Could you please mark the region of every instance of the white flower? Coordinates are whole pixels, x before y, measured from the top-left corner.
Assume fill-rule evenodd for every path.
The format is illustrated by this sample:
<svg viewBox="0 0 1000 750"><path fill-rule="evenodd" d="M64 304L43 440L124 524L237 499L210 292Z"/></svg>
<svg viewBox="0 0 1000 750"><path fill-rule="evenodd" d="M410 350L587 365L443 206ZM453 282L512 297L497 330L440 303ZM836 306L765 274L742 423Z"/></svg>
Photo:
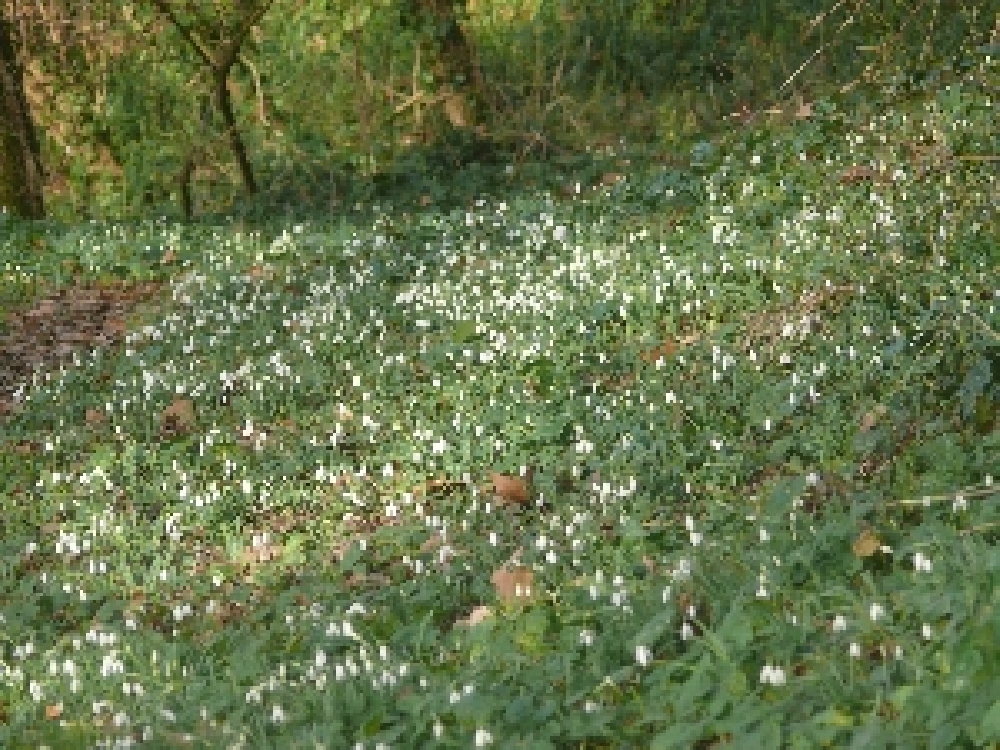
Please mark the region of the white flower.
<svg viewBox="0 0 1000 750"><path fill-rule="evenodd" d="M837 615L834 619L832 626L833 632L841 632L845 631L847 627L847 623L846 618L842 615Z"/></svg>
<svg viewBox="0 0 1000 750"><path fill-rule="evenodd" d="M873 622L878 620L882 616L886 613L883 606L877 603L871 604L869 612L870 618Z"/></svg>
<svg viewBox="0 0 1000 750"><path fill-rule="evenodd" d="M491 733L484 729L477 729L475 736L475 747L485 747L493 742Z"/></svg>
<svg viewBox="0 0 1000 750"><path fill-rule="evenodd" d="M765 664L762 668L760 674L760 682L763 684L769 684L775 686L780 686L785 684L786 678L784 670L778 666L773 666L769 664Z"/></svg>
<svg viewBox="0 0 1000 750"><path fill-rule="evenodd" d="M645 646L637 646L635 652L635 658L639 665L645 667L651 662L652 656L650 649Z"/></svg>
<svg viewBox="0 0 1000 750"><path fill-rule="evenodd" d="M932 626L926 623L922 625L921 631L922 637L926 640L930 640L933 636L933 631Z"/></svg>
<svg viewBox="0 0 1000 750"><path fill-rule="evenodd" d="M932 564L931 560L919 552L914 554L914 567L917 572L931 572L932 568Z"/></svg>

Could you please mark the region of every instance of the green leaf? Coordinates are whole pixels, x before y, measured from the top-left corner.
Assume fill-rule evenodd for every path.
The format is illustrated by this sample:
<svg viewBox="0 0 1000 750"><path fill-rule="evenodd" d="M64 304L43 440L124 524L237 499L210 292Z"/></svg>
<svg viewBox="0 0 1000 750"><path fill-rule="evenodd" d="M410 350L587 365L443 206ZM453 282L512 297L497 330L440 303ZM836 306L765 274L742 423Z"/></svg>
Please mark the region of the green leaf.
<svg viewBox="0 0 1000 750"><path fill-rule="evenodd" d="M725 679L723 684L727 692L736 697L740 697L746 694L748 687L748 682L745 674L742 670L734 669L728 675Z"/></svg>
<svg viewBox="0 0 1000 750"><path fill-rule="evenodd" d="M793 508L794 500L800 496L806 485L805 477L797 476L780 478L772 488L768 498L766 508L769 518L778 518L785 517Z"/></svg>
<svg viewBox="0 0 1000 750"><path fill-rule="evenodd" d="M633 649L640 646L652 646L671 626L673 615L670 610L664 610L658 613L641 628L632 639L632 645Z"/></svg>
<svg viewBox="0 0 1000 750"><path fill-rule="evenodd" d="M818 723L842 728L846 728L854 726L854 719L851 715L837 709L830 708L820 714L815 718Z"/></svg>
<svg viewBox="0 0 1000 750"><path fill-rule="evenodd" d="M345 573L352 571L358 564L361 560L362 556L362 551L359 543L352 543L348 548L344 556L340 562L340 570Z"/></svg>
<svg viewBox="0 0 1000 750"><path fill-rule="evenodd" d="M993 742L1000 741L1000 699L997 699L983 717L979 727L980 735L979 742Z"/></svg>
<svg viewBox="0 0 1000 750"><path fill-rule="evenodd" d="M482 337L477 332L477 325L475 321L471 320L459 320L454 324L451 337L453 342L457 344L468 343Z"/></svg>

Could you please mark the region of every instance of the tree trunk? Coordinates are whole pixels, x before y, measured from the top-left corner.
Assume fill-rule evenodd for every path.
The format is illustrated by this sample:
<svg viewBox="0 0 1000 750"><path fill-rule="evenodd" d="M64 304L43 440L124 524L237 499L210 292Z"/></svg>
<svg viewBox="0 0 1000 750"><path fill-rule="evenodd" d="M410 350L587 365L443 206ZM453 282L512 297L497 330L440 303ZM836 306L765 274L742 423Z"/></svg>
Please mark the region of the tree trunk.
<svg viewBox="0 0 1000 750"><path fill-rule="evenodd" d="M24 92L23 73L16 57L12 27L5 17L0 13L0 207L4 206L17 217L28 219L44 218L43 182L44 176L37 137Z"/></svg>
<svg viewBox="0 0 1000 750"><path fill-rule="evenodd" d="M422 21L433 30L432 35L440 50L440 62L444 65L446 77L451 85L468 96L472 100L474 110L480 109L483 103L484 91L484 84L476 53L471 42L460 24L455 5L452 0L408 0L405 11L411 17Z"/></svg>
<svg viewBox="0 0 1000 750"><path fill-rule="evenodd" d="M190 24L183 22L170 0L152 0L155 7L166 16L185 40L200 57L213 74L213 97L223 119L228 140L241 174L246 195L251 196L257 192L257 186L251 162L237 123L228 86L228 77L232 68L239 58L239 52L254 25L264 16L274 0L242 0L235 4L235 16L231 25L227 28L225 24L215 26L200 18L195 22ZM192 208L189 182L192 172L187 162L181 172L182 188L182 199L185 215L189 214ZM207 28L209 38L215 38L216 44L214 50L201 35Z"/></svg>

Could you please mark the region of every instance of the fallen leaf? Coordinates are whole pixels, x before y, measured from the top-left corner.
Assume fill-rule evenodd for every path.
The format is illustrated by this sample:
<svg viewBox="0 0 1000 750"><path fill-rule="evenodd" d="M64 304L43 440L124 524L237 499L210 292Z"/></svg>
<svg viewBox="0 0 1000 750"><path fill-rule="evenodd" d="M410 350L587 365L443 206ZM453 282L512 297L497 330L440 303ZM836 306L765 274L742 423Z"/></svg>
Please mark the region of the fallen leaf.
<svg viewBox="0 0 1000 750"><path fill-rule="evenodd" d="M45 709L45 715L47 719L52 720L60 718L63 711L63 707L61 703L57 704L47 705Z"/></svg>
<svg viewBox="0 0 1000 750"><path fill-rule="evenodd" d="M88 408L85 413L85 420L88 425L93 426L98 426L104 423L106 419L106 416L104 412L98 409Z"/></svg>
<svg viewBox="0 0 1000 750"><path fill-rule="evenodd" d="M194 404L190 399L177 398L161 413L161 431L165 433L181 433L186 432L194 426L195 420Z"/></svg>
<svg viewBox="0 0 1000 750"><path fill-rule="evenodd" d="M505 603L510 603L529 599L532 595L533 575L531 570L524 566L518 566L511 568L499 568L493 574L492 579L498 598Z"/></svg>
<svg viewBox="0 0 1000 750"><path fill-rule="evenodd" d="M41 445L30 441L24 440L19 442L14 446L15 452L23 456L32 454L33 452L40 451Z"/></svg>
<svg viewBox="0 0 1000 750"><path fill-rule="evenodd" d="M529 491L525 479L516 476L500 474L495 472L490 474L492 494L499 505L513 504L518 505L526 505L529 500Z"/></svg>
<svg viewBox="0 0 1000 750"><path fill-rule="evenodd" d="M279 559L283 553L283 549L281 545L267 543L263 544L253 545L242 548L235 561L243 571L245 579L252 579L256 568L262 565Z"/></svg>
<svg viewBox="0 0 1000 750"><path fill-rule="evenodd" d="M444 109L447 119L453 127L461 129L469 127L469 109L465 98L459 94L452 93L444 99Z"/></svg>
<svg viewBox="0 0 1000 750"><path fill-rule="evenodd" d="M248 269L248 275L253 279L258 279L265 278L269 280L273 277L273 273L270 268L259 264L255 264Z"/></svg>
<svg viewBox="0 0 1000 750"><path fill-rule="evenodd" d="M867 432L873 428L878 423L879 419L887 413L887 408L882 404L878 404L870 411L864 414L860 421L859 427L862 432Z"/></svg>
<svg viewBox="0 0 1000 750"><path fill-rule="evenodd" d="M885 181L882 175L869 167L861 165L857 165L844 170L840 175L839 180L841 184L856 184L866 181L870 181L880 183Z"/></svg>
<svg viewBox="0 0 1000 750"><path fill-rule="evenodd" d="M676 351L676 343L671 339L667 339L658 346L640 355L641 359L650 364L653 364L661 358L667 359L673 356Z"/></svg>
<svg viewBox="0 0 1000 750"><path fill-rule="evenodd" d="M440 547L442 543L442 537L436 533L428 537L422 544L420 548L421 552L428 553L433 551Z"/></svg>
<svg viewBox="0 0 1000 750"><path fill-rule="evenodd" d="M855 541L852 546L853 553L860 558L866 558L872 556L882 548L882 542L872 529L864 529Z"/></svg>
<svg viewBox="0 0 1000 750"><path fill-rule="evenodd" d="M175 250L172 247L167 249L167 250L163 255L160 262L164 265L170 264L176 261L177 258Z"/></svg>
<svg viewBox="0 0 1000 750"><path fill-rule="evenodd" d="M104 323L104 331L113 336L119 336L124 335L127 331L127 324L124 318L120 317L114 317L112 318L107 318Z"/></svg>
<svg viewBox="0 0 1000 750"><path fill-rule="evenodd" d="M474 608L467 618L462 618L456 621L456 626L463 627L472 627L481 623L487 619L493 616L493 610L489 607L483 606L479 606Z"/></svg>

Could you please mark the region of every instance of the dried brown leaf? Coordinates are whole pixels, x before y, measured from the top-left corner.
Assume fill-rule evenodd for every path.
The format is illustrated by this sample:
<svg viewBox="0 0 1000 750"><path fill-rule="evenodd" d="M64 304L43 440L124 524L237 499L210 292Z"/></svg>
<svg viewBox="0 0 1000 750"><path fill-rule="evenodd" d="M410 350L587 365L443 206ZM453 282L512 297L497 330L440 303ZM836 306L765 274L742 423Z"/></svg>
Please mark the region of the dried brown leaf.
<svg viewBox="0 0 1000 750"><path fill-rule="evenodd" d="M472 627L479 624L492 617L494 613L491 607L479 606L474 608L468 617L457 620L455 624L460 627Z"/></svg>
<svg viewBox="0 0 1000 750"><path fill-rule="evenodd" d="M194 426L195 420L194 404L190 399L177 398L161 413L161 431L167 433L181 433L186 432Z"/></svg>
<svg viewBox="0 0 1000 750"><path fill-rule="evenodd" d="M870 529L864 529L852 545L852 550L855 556L863 559L872 556L881 549L882 543L874 531Z"/></svg>
<svg viewBox="0 0 1000 750"><path fill-rule="evenodd" d="M658 346L640 355L641 359L648 363L653 364L661 358L666 359L671 357L675 354L677 346L673 339L666 339Z"/></svg>
<svg viewBox="0 0 1000 750"><path fill-rule="evenodd" d="M867 412L862 416L859 427L862 432L867 432L877 425L878 421L887 413L887 408L882 404L877 404L871 411Z"/></svg>
<svg viewBox="0 0 1000 750"><path fill-rule="evenodd" d="M469 112L469 108L466 100L461 94L453 93L444 99L444 112L450 124L454 127L459 129L468 127L470 119Z"/></svg>
<svg viewBox="0 0 1000 750"><path fill-rule="evenodd" d="M492 579L498 598L505 603L523 602L531 598L533 591L533 572L523 565L510 568L499 568L492 574Z"/></svg>
<svg viewBox="0 0 1000 750"><path fill-rule="evenodd" d="M500 505L526 505L529 501L529 488L524 478L492 472L490 476L491 490L496 502Z"/></svg>

